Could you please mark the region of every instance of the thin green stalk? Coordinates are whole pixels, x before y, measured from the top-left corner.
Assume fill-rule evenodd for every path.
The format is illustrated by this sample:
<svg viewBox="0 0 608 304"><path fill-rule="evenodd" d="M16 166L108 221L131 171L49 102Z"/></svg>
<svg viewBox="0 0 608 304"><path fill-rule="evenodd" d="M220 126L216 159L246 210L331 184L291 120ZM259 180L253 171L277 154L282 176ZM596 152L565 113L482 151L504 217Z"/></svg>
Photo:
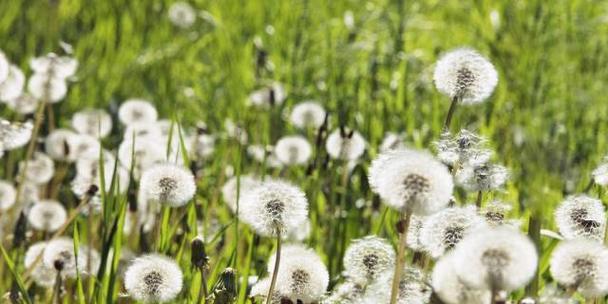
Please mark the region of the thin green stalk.
<svg viewBox="0 0 608 304"><path fill-rule="evenodd" d="M271 304L272 302L272 297L276 283L276 281L278 274L280 261L281 249L281 235L280 231L277 231L276 247L275 261L274 268L271 280L271 282L266 300L266 304Z"/></svg>
<svg viewBox="0 0 608 304"><path fill-rule="evenodd" d="M451 104L449 109L443 126L443 130L444 132L449 131L451 122L456 109L458 104L460 100L460 96L456 96L452 98Z"/></svg>
<svg viewBox="0 0 608 304"><path fill-rule="evenodd" d="M398 254L396 263L394 273L391 290L391 297L390 304L394 304L398 302L397 301L402 272L405 265L405 255L407 240L407 233L409 226L411 218L411 212L405 210L400 213L402 218L398 224L399 237Z"/></svg>

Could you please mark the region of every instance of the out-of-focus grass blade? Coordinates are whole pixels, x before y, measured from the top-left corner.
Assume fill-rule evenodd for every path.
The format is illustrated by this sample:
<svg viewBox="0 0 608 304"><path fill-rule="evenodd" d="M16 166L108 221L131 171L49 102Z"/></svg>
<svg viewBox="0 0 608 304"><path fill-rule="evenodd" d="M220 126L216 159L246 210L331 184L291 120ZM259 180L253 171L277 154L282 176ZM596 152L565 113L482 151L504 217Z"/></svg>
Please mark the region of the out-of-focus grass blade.
<svg viewBox="0 0 608 304"><path fill-rule="evenodd" d="M0 248L1 252L6 264L14 279L17 284L20 293L22 298L26 303L31 304L33 304L32 303L31 299L30 299L24 284L21 278L17 272L15 270L14 264L12 260L0 242Z"/></svg>
<svg viewBox="0 0 608 304"><path fill-rule="evenodd" d="M78 259L80 252L79 253L80 243L80 236L78 224L78 220L74 223L73 234L73 238L74 252L76 264L76 283L78 299L78 303L82 304L86 303L85 298L82 281L79 268L82 266L78 264L79 259ZM92 229L89 226L88 229ZM92 250L90 247L88 250Z"/></svg>

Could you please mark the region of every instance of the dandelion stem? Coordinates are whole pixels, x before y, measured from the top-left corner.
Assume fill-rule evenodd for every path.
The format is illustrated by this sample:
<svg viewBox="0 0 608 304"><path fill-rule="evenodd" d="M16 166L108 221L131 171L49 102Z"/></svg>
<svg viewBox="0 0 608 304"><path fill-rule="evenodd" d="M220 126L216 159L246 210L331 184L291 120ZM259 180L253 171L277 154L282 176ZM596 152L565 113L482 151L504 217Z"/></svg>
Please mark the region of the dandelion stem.
<svg viewBox="0 0 608 304"><path fill-rule="evenodd" d="M482 203L483 197L483 192L480 190L477 195L476 204L477 208L480 208Z"/></svg>
<svg viewBox="0 0 608 304"><path fill-rule="evenodd" d="M398 302L397 301L402 272L405 265L405 255L407 239L407 232L409 227L411 216L411 212L407 211L402 211L401 215L402 219L399 221L398 226L399 237L398 254L393 277L391 292L391 297L390 304L394 304Z"/></svg>
<svg viewBox="0 0 608 304"><path fill-rule="evenodd" d="M199 270L201 274L201 286L199 290L198 299L196 303L201 304L199 303L203 303L206 304L207 302L208 297L207 284L207 280L204 267L200 268L199 269Z"/></svg>
<svg viewBox="0 0 608 304"><path fill-rule="evenodd" d="M461 99L457 96L456 96L452 98L451 104L446 117L443 127L443 131L449 131L449 130L453 115L460 100Z"/></svg>
<svg viewBox="0 0 608 304"><path fill-rule="evenodd" d="M271 280L271 282L266 300L266 304L271 304L272 302L272 297L276 283L277 276L278 274L280 261L281 247L281 234L279 230L277 230L277 238L276 243L277 249L276 247L275 261L274 268Z"/></svg>

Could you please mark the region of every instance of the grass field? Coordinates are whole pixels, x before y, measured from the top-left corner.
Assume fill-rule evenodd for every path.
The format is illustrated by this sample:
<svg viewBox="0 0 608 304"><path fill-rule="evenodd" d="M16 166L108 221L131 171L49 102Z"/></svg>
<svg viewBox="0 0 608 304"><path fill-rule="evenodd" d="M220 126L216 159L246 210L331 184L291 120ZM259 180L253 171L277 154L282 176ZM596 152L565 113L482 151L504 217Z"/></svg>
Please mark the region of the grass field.
<svg viewBox="0 0 608 304"><path fill-rule="evenodd" d="M550 256L559 241L540 235L540 228L557 232L553 211L568 195L585 192L593 171L608 152L608 104L605 93L608 76L608 3L588 0L553 1L531 0L417 1L395 0L356 1L340 0L189 1L198 13L194 24L187 29L174 25L167 15L172 1L0 0L0 50L30 77L30 59L52 52L65 53L59 42L70 44L79 63L65 99L44 109L40 138L57 128L71 128L72 114L86 108L101 108L114 115L114 131L101 142L105 149L116 151L125 128L115 120L119 104L132 97L153 101L161 118L172 120L172 136L181 140L184 133L201 121L216 139L213 154L199 162L196 196L184 208L163 208L152 233L144 237L135 232L128 236L111 227L124 225L129 202L138 195L102 192L103 212L90 217L77 214L62 233L80 243L93 245L109 265L108 271L65 282L65 296L58 300L53 288L34 287L23 263L25 251L33 243L53 236L28 229L27 240L15 247L13 227L18 212L4 211L3 257L0 269L0 291L29 290L30 298L21 296L17 302L109 303L134 301L126 296L118 265L111 255L126 248L136 254L159 252L175 258L184 273L184 285L174 303L196 303L201 289L201 274L190 262L190 240L202 234L210 264L206 272L207 289L218 294L207 303L247 303L247 276L266 276L267 261L277 246L272 238L261 236L231 213L222 196L222 187L232 174L287 179L304 191L309 202L310 233L303 243L317 252L329 271L329 291L341 282L345 249L353 239L376 233L398 247L399 237L395 227L400 213L384 205L371 189L366 176L387 132L402 133L407 146L434 151L433 143L439 139L450 100L438 92L433 83L434 63L447 51L464 46L474 48L491 61L498 72L498 84L491 97L483 104L457 107L451 130L467 129L484 136L495 153L494 161L507 167L511 176L502 190L484 193L483 204L500 199L513 207L510 217L521 220L521 231L529 235L539 250L538 275L524 287L509 294L514 304L526 296L536 298L549 286L556 286L549 269ZM347 163L329 158L323 146L317 146L317 130L299 130L286 119L294 105L306 100L315 100L327 110L329 132L344 125L360 132L366 141L366 151L347 172ZM246 151L252 145L274 145L282 136L301 134L311 143L317 167L304 165L275 168L253 158ZM56 161L54 182L40 195L58 199L71 214L79 203L69 187L76 170L70 163ZM250 107L247 98L253 91L274 82L282 83L286 92L285 103L267 108ZM27 157L27 148L7 151L0 162L2 180L18 182L17 162ZM229 138L225 120L236 122L248 134L247 143ZM459 205L474 204L478 194L457 188L454 194ZM0 103L1 117L13 122L36 118L19 114ZM596 184L587 193L606 202L605 190ZM236 287L232 290L224 272L227 267L235 269ZM223 293L236 295L230 301L222 302ZM605 303L600 297L582 303ZM136 194L137 182L129 186ZM572 297L584 300L577 292Z"/></svg>

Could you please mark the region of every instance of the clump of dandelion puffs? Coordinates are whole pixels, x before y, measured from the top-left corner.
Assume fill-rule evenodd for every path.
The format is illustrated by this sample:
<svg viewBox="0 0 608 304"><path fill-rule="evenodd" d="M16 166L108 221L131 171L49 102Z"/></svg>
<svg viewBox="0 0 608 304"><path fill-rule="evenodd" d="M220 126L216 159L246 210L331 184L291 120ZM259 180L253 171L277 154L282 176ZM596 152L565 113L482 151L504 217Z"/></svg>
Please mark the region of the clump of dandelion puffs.
<svg viewBox="0 0 608 304"><path fill-rule="evenodd" d="M56 201L50 200L43 200L33 205L28 212L28 220L31 226L35 229L48 232L53 232L59 229L65 222L67 218L67 213L65 207Z"/></svg>
<svg viewBox="0 0 608 304"><path fill-rule="evenodd" d="M326 149L328 153L332 158L350 161L356 160L362 156L365 151L366 145L365 140L358 131L342 127L331 132L329 135L326 142Z"/></svg>
<svg viewBox="0 0 608 304"><path fill-rule="evenodd" d="M148 303L153 302L160 302L160 303L172 301L178 295L182 288L183 280L183 274L177 263L173 260L167 257L155 254L150 254L139 257L135 259L125 272L124 277L124 283L126 291L134 300Z"/></svg>
<svg viewBox="0 0 608 304"><path fill-rule="evenodd" d="M455 264L458 263L453 253L449 253L440 258L433 268L432 277L432 283L433 289L444 303L449 304L458 304L462 303L473 304L485 304L490 303L491 294L489 290L485 289L477 289L471 288L462 282L455 271Z"/></svg>
<svg viewBox="0 0 608 304"><path fill-rule="evenodd" d="M275 154L279 161L280 161L286 165L301 165L306 163L310 158L312 154L312 147L304 137L300 136L285 136L278 140L275 146L274 150Z"/></svg>
<svg viewBox="0 0 608 304"><path fill-rule="evenodd" d="M293 125L299 128L304 129L308 127L317 128L321 127L325 120L326 112L324 108L319 104L313 101L306 101L298 104L294 106L289 117L290 120Z"/></svg>
<svg viewBox="0 0 608 304"><path fill-rule="evenodd" d="M600 242L604 240L605 228L606 226L605 209L601 201L585 195L576 195L567 197L555 210L555 220L560 232L564 238L569 239L583 238Z"/></svg>
<svg viewBox="0 0 608 304"><path fill-rule="evenodd" d="M129 99L122 103L119 109L118 114L119 119L121 123L128 126L135 123L148 123L155 122L158 117L158 113L156 109L149 101L141 99Z"/></svg>
<svg viewBox="0 0 608 304"><path fill-rule="evenodd" d="M196 186L194 177L188 169L174 164L167 163L165 164L158 164L150 168L143 172L140 182L140 191L142 191L146 199L174 207L182 206L192 199L196 191Z"/></svg>
<svg viewBox="0 0 608 304"><path fill-rule="evenodd" d="M394 267L395 252L391 244L384 239L374 236L367 236L353 241L346 250L343 259L345 275L351 280L365 285L374 280L381 274Z"/></svg>
<svg viewBox="0 0 608 304"><path fill-rule="evenodd" d="M555 280L564 286L572 290L576 290L586 297L591 298L599 297L608 294L608 275L605 270L608 268L608 251L602 244L586 240L573 240L561 242L554 250L551 257L550 270L552 275Z"/></svg>
<svg viewBox="0 0 608 304"><path fill-rule="evenodd" d="M185 2L179 1L172 4L169 9L168 15L170 22L177 26L184 29L189 28L193 25L196 20L196 13L193 7L189 4Z"/></svg>
<svg viewBox="0 0 608 304"><path fill-rule="evenodd" d="M34 72L28 82L28 92L34 97L39 100L52 103L56 103L62 100L67 93L67 86L66 79L73 76L78 66L78 61L73 58L65 56L58 56L52 52L44 56L35 58L30 61L30 66Z"/></svg>
<svg viewBox="0 0 608 304"><path fill-rule="evenodd" d="M107 136L111 131L112 127L112 119L110 115L105 111L101 109L88 109L77 112L73 116L71 122L72 127L79 133L91 136L97 138L103 138Z"/></svg>
<svg viewBox="0 0 608 304"><path fill-rule="evenodd" d="M438 258L443 255L448 251L454 248L463 238L484 228L485 224L482 218L478 216L475 206L468 206L466 207L453 207L444 209L426 218L422 227L420 234L420 239L424 249L433 257Z"/></svg>
<svg viewBox="0 0 608 304"><path fill-rule="evenodd" d="M17 195L15 187L9 182L4 180L0 180L0 212L7 210L13 206L15 204L16 200L16 195Z"/></svg>
<svg viewBox="0 0 608 304"><path fill-rule="evenodd" d="M535 246L527 237L511 228L495 228L480 232L471 234L460 242L454 251L456 260L455 269L459 277L464 283L473 288L484 289L489 289L495 294L500 291L511 291L524 286L535 275L538 257Z"/></svg>

